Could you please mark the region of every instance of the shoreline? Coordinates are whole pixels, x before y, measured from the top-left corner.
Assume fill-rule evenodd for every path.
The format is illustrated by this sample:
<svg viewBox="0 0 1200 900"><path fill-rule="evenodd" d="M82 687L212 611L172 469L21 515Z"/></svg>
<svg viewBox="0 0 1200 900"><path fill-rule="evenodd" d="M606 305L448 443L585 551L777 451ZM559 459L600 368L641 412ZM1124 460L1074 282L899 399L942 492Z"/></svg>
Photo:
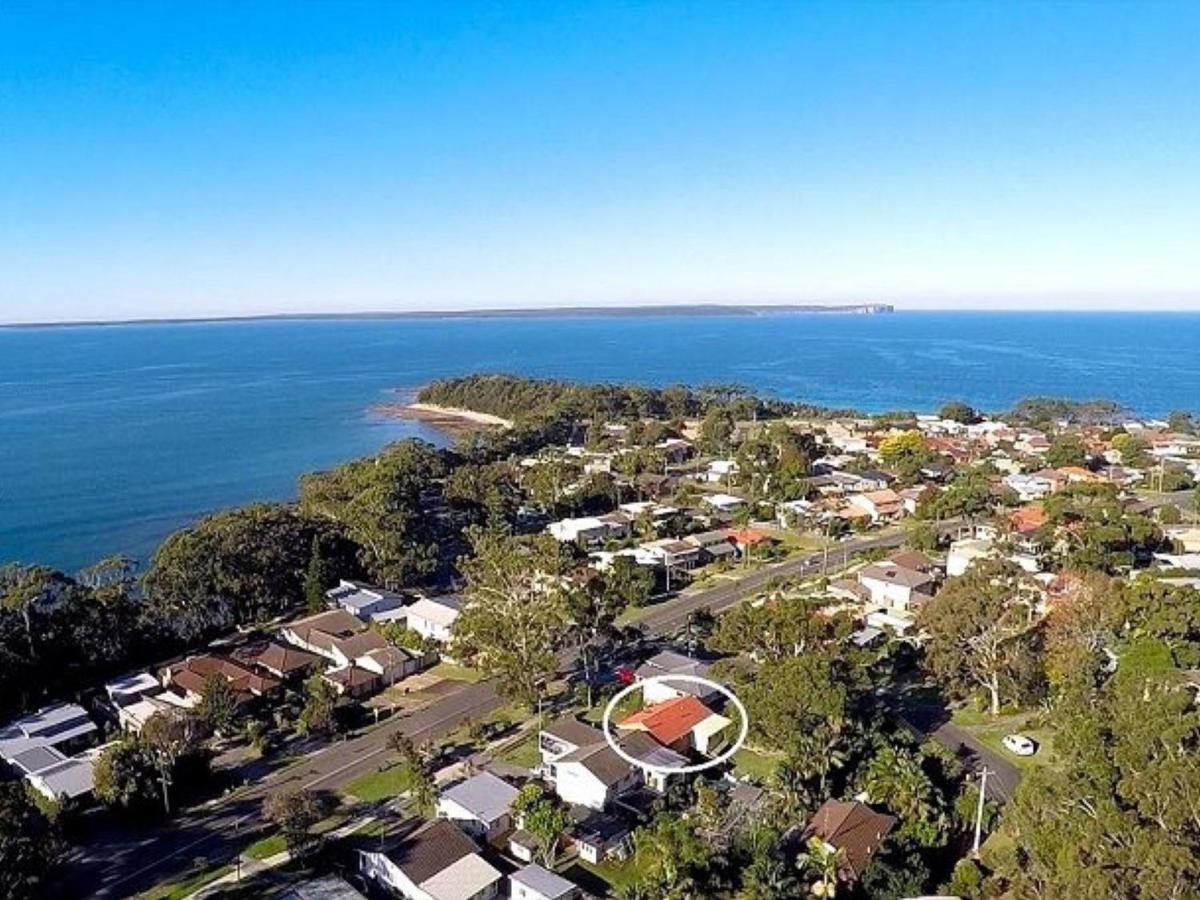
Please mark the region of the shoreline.
<svg viewBox="0 0 1200 900"><path fill-rule="evenodd" d="M512 427L512 421L498 416L466 409L417 402L405 403L381 403L371 408L371 412L386 418L414 421L418 421L453 435L459 435L487 429L507 429Z"/></svg>

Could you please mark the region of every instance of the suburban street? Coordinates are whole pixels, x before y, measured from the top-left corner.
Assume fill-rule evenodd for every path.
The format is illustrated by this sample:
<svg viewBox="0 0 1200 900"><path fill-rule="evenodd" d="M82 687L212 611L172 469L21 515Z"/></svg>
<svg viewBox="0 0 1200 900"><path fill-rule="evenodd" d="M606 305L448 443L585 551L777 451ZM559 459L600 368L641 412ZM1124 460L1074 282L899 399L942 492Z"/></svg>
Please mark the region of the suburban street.
<svg viewBox="0 0 1200 900"><path fill-rule="evenodd" d="M73 857L62 889L70 896L93 895L107 897L132 896L186 872L199 857L215 866L229 859L265 826L260 812L264 797L285 787L335 791L382 766L389 756L388 738L398 730L417 743L442 737L468 720L477 719L504 704L491 683L442 682L443 695L428 706L409 715L401 715L348 740L332 744L245 787L190 810L161 825L138 829L107 825L92 831ZM637 620L649 636L668 636L684 626L693 612L705 608L717 614L756 594L774 579L814 576L822 570L823 554L818 552L767 566L720 585L686 592L656 605ZM951 725L943 724L930 730L930 736L955 749L968 744L997 776L996 797L1008 797L1019 776L1014 767ZM896 533L849 540L830 549L829 562L831 569L867 550L895 548L903 543L904 534Z"/></svg>

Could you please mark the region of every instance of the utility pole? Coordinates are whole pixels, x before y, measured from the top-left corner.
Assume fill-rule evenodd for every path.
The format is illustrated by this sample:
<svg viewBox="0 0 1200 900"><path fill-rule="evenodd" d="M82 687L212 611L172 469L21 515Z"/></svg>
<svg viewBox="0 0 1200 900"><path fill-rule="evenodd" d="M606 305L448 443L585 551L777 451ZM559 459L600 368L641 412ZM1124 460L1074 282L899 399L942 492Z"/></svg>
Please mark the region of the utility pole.
<svg viewBox="0 0 1200 900"><path fill-rule="evenodd" d="M987 777L990 773L985 764L981 771L981 780L979 790L979 794L974 831L973 849L972 854L977 857L979 853L981 841L982 821L984 809Z"/></svg>

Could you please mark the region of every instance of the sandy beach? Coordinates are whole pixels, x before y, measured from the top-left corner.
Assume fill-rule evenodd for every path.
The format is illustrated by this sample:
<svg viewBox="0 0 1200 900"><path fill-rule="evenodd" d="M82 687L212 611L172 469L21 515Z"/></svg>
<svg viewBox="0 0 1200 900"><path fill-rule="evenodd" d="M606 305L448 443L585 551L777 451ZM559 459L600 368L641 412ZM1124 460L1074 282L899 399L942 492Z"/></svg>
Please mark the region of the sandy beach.
<svg viewBox="0 0 1200 900"><path fill-rule="evenodd" d="M458 434L489 428L510 428L512 424L511 420L485 413L470 410L424 403L405 403L380 404L372 409L375 413L388 417L420 421L445 431Z"/></svg>

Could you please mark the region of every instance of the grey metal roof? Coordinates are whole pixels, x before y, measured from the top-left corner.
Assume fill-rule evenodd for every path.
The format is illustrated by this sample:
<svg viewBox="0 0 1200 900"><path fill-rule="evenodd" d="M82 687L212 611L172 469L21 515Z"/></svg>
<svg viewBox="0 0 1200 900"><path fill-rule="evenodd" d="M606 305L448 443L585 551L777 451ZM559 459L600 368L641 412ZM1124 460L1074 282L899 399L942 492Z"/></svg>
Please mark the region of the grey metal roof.
<svg viewBox="0 0 1200 900"><path fill-rule="evenodd" d="M66 796L72 798L89 793L93 790L94 759L90 757L73 757L33 774L30 778L41 783L55 797Z"/></svg>
<svg viewBox="0 0 1200 900"><path fill-rule="evenodd" d="M523 885L552 900L568 896L578 888L574 883L536 864L530 864L509 876L512 881Z"/></svg>
<svg viewBox="0 0 1200 900"><path fill-rule="evenodd" d="M452 801L473 814L484 822L494 822L508 812L511 805L519 793L518 789L490 772L481 772L443 791L440 797Z"/></svg>
<svg viewBox="0 0 1200 900"><path fill-rule="evenodd" d="M620 740L621 747L631 756L647 765L664 768L674 768L689 765L689 760L685 757L671 749L662 745L645 732L634 731L629 733Z"/></svg>
<svg viewBox="0 0 1200 900"><path fill-rule="evenodd" d="M26 773L34 773L48 768L64 761L66 757L51 746L39 745L30 748L12 757L9 761Z"/></svg>

